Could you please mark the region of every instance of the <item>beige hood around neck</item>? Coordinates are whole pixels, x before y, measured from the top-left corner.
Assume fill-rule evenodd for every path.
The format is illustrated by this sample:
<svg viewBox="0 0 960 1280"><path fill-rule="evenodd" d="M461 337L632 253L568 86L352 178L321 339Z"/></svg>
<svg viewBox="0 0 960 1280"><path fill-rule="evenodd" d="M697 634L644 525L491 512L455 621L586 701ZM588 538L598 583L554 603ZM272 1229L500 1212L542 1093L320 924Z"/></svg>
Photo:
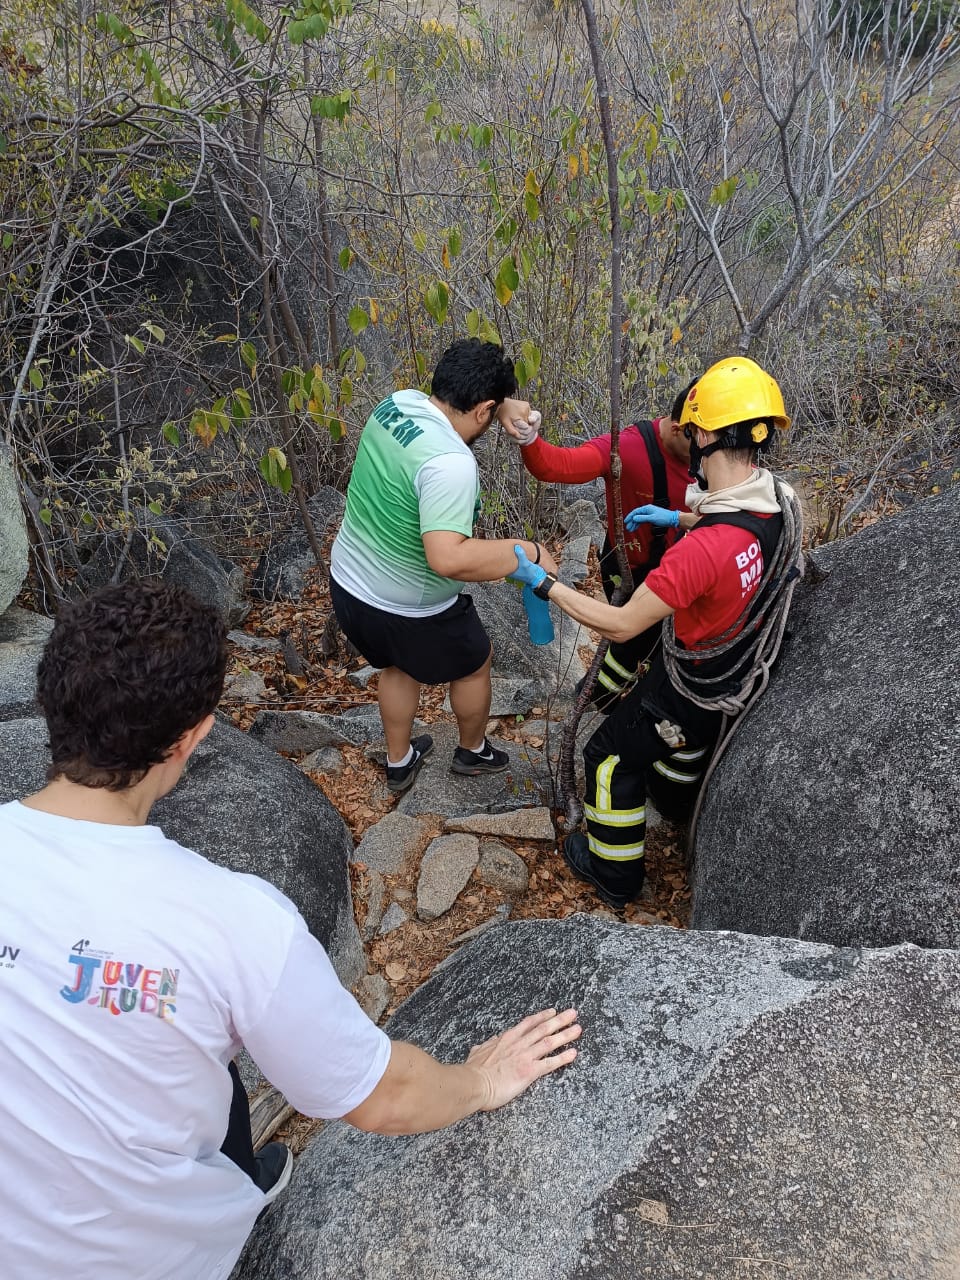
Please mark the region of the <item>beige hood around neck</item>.
<svg viewBox="0 0 960 1280"><path fill-rule="evenodd" d="M764 468L755 468L749 479L720 490L701 490L695 481L690 484L686 492L686 506L695 515L700 516L741 511L747 511L762 514L774 514L780 510L776 495L772 473ZM793 495L792 487L780 480L781 487L789 498Z"/></svg>

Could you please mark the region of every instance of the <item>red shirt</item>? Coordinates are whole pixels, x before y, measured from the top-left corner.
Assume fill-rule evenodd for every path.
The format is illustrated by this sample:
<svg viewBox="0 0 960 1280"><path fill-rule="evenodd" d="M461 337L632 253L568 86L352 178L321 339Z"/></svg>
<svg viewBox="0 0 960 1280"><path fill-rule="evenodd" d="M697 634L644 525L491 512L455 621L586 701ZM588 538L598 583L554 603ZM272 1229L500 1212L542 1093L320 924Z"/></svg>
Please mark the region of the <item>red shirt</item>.
<svg viewBox="0 0 960 1280"><path fill-rule="evenodd" d="M648 574L644 584L675 611L675 636L688 648L706 647L736 621L759 585L764 569L761 545L750 531L732 525L718 524L693 529L674 547L667 550L659 566Z"/></svg>
<svg viewBox="0 0 960 1280"><path fill-rule="evenodd" d="M539 480L563 483L582 483L602 477L605 481L608 534L612 543L616 542L614 523L612 478L610 472L610 434L597 437L580 446L565 448L549 444L540 437L521 450L526 469ZM624 516L636 507L653 502L653 477L646 446L638 427L632 424L620 432L621 488ZM668 499L671 508L685 511L685 493L690 481L687 464L663 449L659 438L659 419L654 421L654 433L665 463ZM626 549L631 566L644 566L649 556L652 527L644 523L634 534L626 533ZM677 530L669 529L666 538L668 548L677 538Z"/></svg>

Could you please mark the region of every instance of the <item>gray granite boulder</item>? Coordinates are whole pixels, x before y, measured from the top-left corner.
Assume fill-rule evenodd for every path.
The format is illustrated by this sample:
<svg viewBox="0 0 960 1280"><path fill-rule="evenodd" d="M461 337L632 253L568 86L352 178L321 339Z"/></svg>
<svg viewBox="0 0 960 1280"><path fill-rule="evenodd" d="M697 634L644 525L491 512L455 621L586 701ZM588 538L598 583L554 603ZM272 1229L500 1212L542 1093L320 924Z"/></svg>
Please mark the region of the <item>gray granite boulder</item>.
<svg viewBox="0 0 960 1280"><path fill-rule="evenodd" d="M16 474L9 449L3 446L0 450L0 616L18 595L27 576L29 564L29 546L20 498Z"/></svg>
<svg viewBox="0 0 960 1280"><path fill-rule="evenodd" d="M960 486L911 508L909 512L812 553L807 582L798 589L789 627L793 634L769 688L737 733L709 788L697 835L692 921L698 928L726 928L857 945L884 945L904 940L927 946L960 947L960 642L960 490Z"/></svg>
<svg viewBox="0 0 960 1280"><path fill-rule="evenodd" d="M160 531L160 537L169 538L169 552L162 571L163 581L185 588L197 598L216 607L231 627L244 619L250 607L244 603L245 576L239 567L220 557L203 540L190 536L170 535L176 527L167 524Z"/></svg>
<svg viewBox="0 0 960 1280"><path fill-rule="evenodd" d="M450 1130L414 1137L380 1138L334 1123L312 1138L298 1162L290 1189L260 1221L237 1271L237 1280L393 1280L401 1275L443 1280L738 1280L760 1275L815 1280L954 1280L960 1258L960 1154L955 1085L960 1071L960 954L903 946L885 951L842 949L790 940L615 925L580 916L566 921L507 924L487 931L408 1000L386 1028L451 1060L541 1005L577 1006L584 1030L578 1060L497 1113L474 1116Z"/></svg>
<svg viewBox="0 0 960 1280"><path fill-rule="evenodd" d="M305 573L317 564L308 537L296 508L288 531L261 556L252 574L251 591L259 597L268 600L278 599L299 600L306 584ZM323 486L306 503L320 541L339 524L345 508L345 496L330 486Z"/></svg>
<svg viewBox="0 0 960 1280"><path fill-rule="evenodd" d="M302 775L299 770L232 727L219 722L191 758L186 773L174 791L155 806L150 817L171 838L199 852L218 865L264 877L292 899L312 931L327 948L341 980L350 987L366 969L354 917L346 868L353 846L348 830L321 790ZM43 720L21 719L0 723L0 802L14 799L42 787L48 758Z"/></svg>
<svg viewBox="0 0 960 1280"><path fill-rule="evenodd" d="M53 627L53 620L17 607L10 607L0 614L0 721L35 714L38 709L36 699L36 671L45 644Z"/></svg>

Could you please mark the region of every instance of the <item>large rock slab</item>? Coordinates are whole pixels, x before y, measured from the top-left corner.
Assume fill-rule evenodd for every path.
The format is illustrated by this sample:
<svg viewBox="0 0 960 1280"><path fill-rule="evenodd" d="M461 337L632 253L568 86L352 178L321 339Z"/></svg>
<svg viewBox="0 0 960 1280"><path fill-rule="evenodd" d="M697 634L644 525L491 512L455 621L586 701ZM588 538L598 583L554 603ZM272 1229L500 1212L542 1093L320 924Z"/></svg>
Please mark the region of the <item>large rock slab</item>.
<svg viewBox="0 0 960 1280"><path fill-rule="evenodd" d="M541 752L533 748L494 737L489 739L497 748L510 751L510 764L504 772L471 777L456 775L449 769L460 736L455 725L437 723L429 726L435 745L410 789L403 794L397 806L397 812L413 815L430 814L453 818L485 813L502 813L525 807L540 806L551 803L552 787L549 771Z"/></svg>
<svg viewBox="0 0 960 1280"><path fill-rule="evenodd" d="M790 625L792 635L771 686L740 729L710 785L698 828L692 921L699 928L727 928L850 944L883 945L905 940L926 946L960 947L960 875L957 858L960 802L960 493L960 486L845 541L816 551L811 558L813 579L798 589Z"/></svg>
<svg viewBox="0 0 960 1280"><path fill-rule="evenodd" d="M17 607L10 607L0 614L0 721L33 715L38 709L36 698L36 671L47 639L53 627L53 620Z"/></svg>
<svg viewBox="0 0 960 1280"><path fill-rule="evenodd" d="M20 499L17 479L9 449L4 446L0 451L0 553L0 615L9 606L19 593L26 579L29 565L29 544Z"/></svg>
<svg viewBox="0 0 960 1280"><path fill-rule="evenodd" d="M219 722L191 758L184 777L172 793L155 805L150 818L172 838L231 870L258 875L274 884L297 905L312 932L326 947L342 982L350 987L366 969L353 913L346 866L353 847L348 830L321 790L303 776L299 770L232 727ZM48 759L44 721L35 718L9 721L0 725L0 802L19 798L43 785Z"/></svg>
<svg viewBox="0 0 960 1280"><path fill-rule="evenodd" d="M578 1060L498 1113L473 1117L452 1129L418 1137L378 1138L335 1123L313 1138L300 1158L289 1193L261 1220L237 1272L238 1280L391 1280L406 1275L442 1280L672 1280L740 1280L750 1275L789 1276L796 1280L955 1280L960 1264L960 1162L956 1115L960 954L901 947L887 951L861 951L734 934L701 934L601 922L580 916L567 921L508 924L487 931L407 1001L386 1029L451 1059L541 1005L577 1006L584 1029Z"/></svg>
<svg viewBox="0 0 960 1280"><path fill-rule="evenodd" d="M250 735L274 751L296 754L313 751L331 746L364 745L381 741L383 737L382 723L377 705L371 704L350 709L342 714L329 714L307 710L279 711L266 710L258 713L250 729Z"/></svg>

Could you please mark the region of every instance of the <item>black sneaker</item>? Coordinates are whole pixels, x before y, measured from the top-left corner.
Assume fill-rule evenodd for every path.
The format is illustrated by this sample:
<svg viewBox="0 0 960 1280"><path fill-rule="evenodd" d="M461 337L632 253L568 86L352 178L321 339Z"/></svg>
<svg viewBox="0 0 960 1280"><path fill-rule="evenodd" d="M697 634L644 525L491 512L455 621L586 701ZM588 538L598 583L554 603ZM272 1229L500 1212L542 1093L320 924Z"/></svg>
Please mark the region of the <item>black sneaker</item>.
<svg viewBox="0 0 960 1280"><path fill-rule="evenodd" d="M482 749L478 751L471 751L458 746L455 750L451 767L452 772L463 775L472 776L488 773L493 773L505 770L509 764L509 754L505 751L494 748L485 737Z"/></svg>
<svg viewBox="0 0 960 1280"><path fill-rule="evenodd" d="M642 888L642 874L635 891L629 894L618 892L607 884L596 869L594 860L588 846L587 836L579 832L574 832L564 840L562 851L565 863L577 878L591 885L606 904L620 911L638 896Z"/></svg>
<svg viewBox="0 0 960 1280"><path fill-rule="evenodd" d="M264 1193L264 1205L272 1203L286 1188L290 1181L293 1169L293 1153L283 1142L269 1142L255 1156L256 1171L254 1180L258 1188Z"/></svg>
<svg viewBox="0 0 960 1280"><path fill-rule="evenodd" d="M388 789L394 793L399 793L404 791L412 785L418 774L425 758L433 748L433 740L430 735L425 734L418 737L410 743L413 750L413 756L407 764L400 766L386 766L386 779Z"/></svg>

